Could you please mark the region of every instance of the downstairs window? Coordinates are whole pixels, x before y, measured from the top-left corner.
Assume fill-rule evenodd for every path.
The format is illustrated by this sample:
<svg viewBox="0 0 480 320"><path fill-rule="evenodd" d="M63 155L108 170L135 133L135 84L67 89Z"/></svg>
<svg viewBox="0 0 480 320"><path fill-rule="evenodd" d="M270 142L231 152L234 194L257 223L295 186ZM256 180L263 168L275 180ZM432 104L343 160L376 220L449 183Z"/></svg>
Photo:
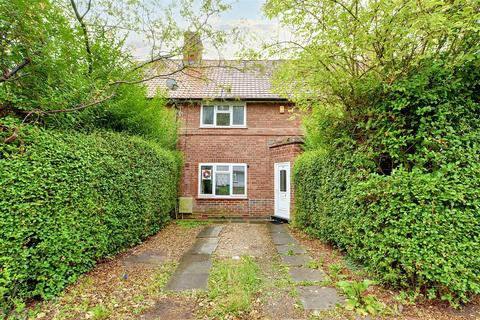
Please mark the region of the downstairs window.
<svg viewBox="0 0 480 320"><path fill-rule="evenodd" d="M247 188L247 164L205 163L199 165L199 196L210 197L246 197L247 193L246 186Z"/></svg>

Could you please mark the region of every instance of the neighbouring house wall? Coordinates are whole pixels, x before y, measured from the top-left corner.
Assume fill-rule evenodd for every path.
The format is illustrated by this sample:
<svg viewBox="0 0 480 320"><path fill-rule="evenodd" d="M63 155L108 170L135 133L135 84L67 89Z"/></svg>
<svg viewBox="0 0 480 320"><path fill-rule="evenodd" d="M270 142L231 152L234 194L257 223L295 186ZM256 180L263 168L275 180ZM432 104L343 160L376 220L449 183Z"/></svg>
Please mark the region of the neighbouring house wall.
<svg viewBox="0 0 480 320"><path fill-rule="evenodd" d="M194 216L226 216L261 217L273 215L274 201L274 176L273 163L281 161L292 161L301 150L293 148L299 144L291 144L284 146L270 147L282 140L299 138L304 134L300 128L300 119L291 112L292 108L284 103L247 103L247 128L224 129L212 128L200 128L200 103L178 104L179 116L181 123L178 147L184 154L185 165L180 185L181 196L190 196L194 198ZM248 164L247 175L247 199L198 199L198 164L208 162L223 163L244 163ZM284 114L280 113L280 105L286 105Z"/></svg>

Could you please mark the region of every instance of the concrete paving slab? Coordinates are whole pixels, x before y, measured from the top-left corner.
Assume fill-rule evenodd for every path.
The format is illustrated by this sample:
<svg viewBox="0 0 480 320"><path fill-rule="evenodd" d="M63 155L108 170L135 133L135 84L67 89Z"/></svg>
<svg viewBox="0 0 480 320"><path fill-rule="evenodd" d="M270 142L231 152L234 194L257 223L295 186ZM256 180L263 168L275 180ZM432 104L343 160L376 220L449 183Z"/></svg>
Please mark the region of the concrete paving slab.
<svg viewBox="0 0 480 320"><path fill-rule="evenodd" d="M193 247L190 249L189 254L204 254L211 255L216 249L218 245L219 239L217 238L198 238Z"/></svg>
<svg viewBox="0 0 480 320"><path fill-rule="evenodd" d="M206 226L197 236L197 238L205 238L218 237L223 228L223 226Z"/></svg>
<svg viewBox="0 0 480 320"><path fill-rule="evenodd" d="M223 226L209 226L204 228L198 236L195 243L189 251L183 255L177 268L177 269L170 279L166 287L169 290L175 291L192 290L207 290L209 273L212 265L211 259L211 255L217 248L219 241L218 236L223 228Z"/></svg>
<svg viewBox="0 0 480 320"><path fill-rule="evenodd" d="M306 252L306 250L302 247L298 245L294 244L295 245L277 245L275 246L279 254L284 255L290 255L305 254Z"/></svg>
<svg viewBox="0 0 480 320"><path fill-rule="evenodd" d="M188 253L181 257L179 264L183 264L187 263L198 262L209 261L211 257L211 255L207 254L188 254Z"/></svg>
<svg viewBox="0 0 480 320"><path fill-rule="evenodd" d="M271 223L267 226L269 226L269 229L270 233L287 232L287 231L284 225L283 224L279 224Z"/></svg>
<svg viewBox="0 0 480 320"><path fill-rule="evenodd" d="M295 255L291 256L287 255L280 255L283 264L284 264L291 267L300 266L305 266L312 260L309 256L305 255Z"/></svg>
<svg viewBox="0 0 480 320"><path fill-rule="evenodd" d="M260 219L253 219L249 220L249 223L252 224L266 224L271 222L270 220Z"/></svg>
<svg viewBox="0 0 480 320"><path fill-rule="evenodd" d="M169 282L166 286L167 290L175 291L192 290L205 290L207 289L209 273L191 273L175 272L172 276Z"/></svg>
<svg viewBox="0 0 480 320"><path fill-rule="evenodd" d="M297 241L289 234L285 232L280 232L276 233L272 233L272 238L273 242L275 245L292 244L297 244Z"/></svg>
<svg viewBox="0 0 480 320"><path fill-rule="evenodd" d="M299 283L297 282L310 281L321 281L324 279L325 275L323 271L317 269L313 269L304 267L294 267L290 268L289 273L293 281L294 282Z"/></svg>
<svg viewBox="0 0 480 320"><path fill-rule="evenodd" d="M297 288L297 292L300 300L305 310L322 311L335 308L336 305L344 302L344 300L337 292L334 288L323 287L319 286L301 286Z"/></svg>
<svg viewBox="0 0 480 320"><path fill-rule="evenodd" d="M183 274L190 273L196 273L194 274L201 273L209 273L211 268L212 262L209 260L205 261L191 261L188 263L181 263L178 268L177 271L180 273L185 273Z"/></svg>

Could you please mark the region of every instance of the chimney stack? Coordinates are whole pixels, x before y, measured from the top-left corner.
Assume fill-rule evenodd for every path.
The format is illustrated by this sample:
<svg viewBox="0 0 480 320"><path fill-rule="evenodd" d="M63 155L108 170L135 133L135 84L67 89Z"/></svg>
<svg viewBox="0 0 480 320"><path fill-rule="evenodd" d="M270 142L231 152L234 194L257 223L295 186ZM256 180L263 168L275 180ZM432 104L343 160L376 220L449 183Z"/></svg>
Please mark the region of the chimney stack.
<svg viewBox="0 0 480 320"><path fill-rule="evenodd" d="M183 57L184 64L191 65L196 64L200 64L202 60L203 46L200 34L192 31L188 31L184 33Z"/></svg>

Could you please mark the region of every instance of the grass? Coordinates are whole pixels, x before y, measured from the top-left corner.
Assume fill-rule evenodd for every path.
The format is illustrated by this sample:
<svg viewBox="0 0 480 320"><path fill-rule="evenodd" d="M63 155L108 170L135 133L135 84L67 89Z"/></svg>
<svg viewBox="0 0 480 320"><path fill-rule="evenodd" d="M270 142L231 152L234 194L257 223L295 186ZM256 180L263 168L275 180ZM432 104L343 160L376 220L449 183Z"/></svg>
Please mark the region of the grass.
<svg viewBox="0 0 480 320"><path fill-rule="evenodd" d="M205 221L196 220L190 219L186 219L184 220L177 220L175 221L177 225L183 228L196 228L196 227L210 224L211 222L207 220Z"/></svg>
<svg viewBox="0 0 480 320"><path fill-rule="evenodd" d="M223 318L230 315L238 315L248 313L251 309L253 303L262 285L262 280L260 274L260 269L258 265L252 257L243 256L238 260L214 260L209 281L209 288L208 297L211 302L212 307L207 311L209 315L218 318Z"/></svg>
<svg viewBox="0 0 480 320"><path fill-rule="evenodd" d="M110 316L111 312L109 309L102 305L98 305L91 309L91 311L92 319L97 320L102 320L107 318Z"/></svg>

